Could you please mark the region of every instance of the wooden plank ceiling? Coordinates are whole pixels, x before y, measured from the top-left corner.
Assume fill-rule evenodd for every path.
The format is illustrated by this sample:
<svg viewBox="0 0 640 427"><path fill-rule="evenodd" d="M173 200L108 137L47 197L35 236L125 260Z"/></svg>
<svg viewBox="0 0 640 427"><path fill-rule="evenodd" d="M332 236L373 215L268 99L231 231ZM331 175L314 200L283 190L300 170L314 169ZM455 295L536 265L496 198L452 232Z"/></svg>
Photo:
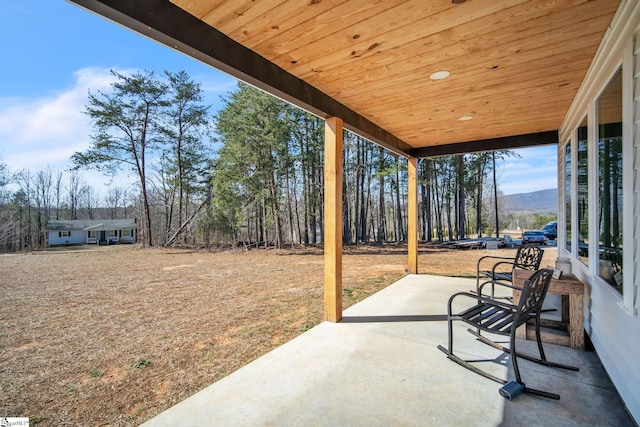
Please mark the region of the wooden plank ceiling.
<svg viewBox="0 0 640 427"><path fill-rule="evenodd" d="M317 0L297 1L275 0L248 1L226 0L170 0L176 5L375 123L414 148L558 130L619 3L611 0L578 1L560 0L471 0L457 5L448 0L377 1L365 0ZM450 71L450 77L436 81L429 79L430 74L440 70ZM461 121L464 116L472 116L471 120Z"/></svg>
<svg viewBox="0 0 640 427"><path fill-rule="evenodd" d="M428 153L430 147L538 133L558 130L619 4L619 0L472 0L456 4L449 0L295 0L170 0L174 5L207 24L381 128L399 140L396 151L413 154ZM429 75L440 70L450 71L450 76L442 80L430 80Z"/></svg>

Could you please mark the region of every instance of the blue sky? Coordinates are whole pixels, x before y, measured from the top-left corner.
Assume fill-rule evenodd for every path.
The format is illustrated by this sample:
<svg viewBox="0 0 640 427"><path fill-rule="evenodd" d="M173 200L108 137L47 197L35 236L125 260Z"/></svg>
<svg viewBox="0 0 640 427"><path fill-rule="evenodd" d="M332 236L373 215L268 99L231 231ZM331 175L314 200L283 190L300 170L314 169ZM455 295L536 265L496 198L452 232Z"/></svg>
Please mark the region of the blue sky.
<svg viewBox="0 0 640 427"><path fill-rule="evenodd" d="M222 106L220 96L234 89L236 81L230 77L181 54L149 40L63 0L2 0L0 4L0 35L5 42L2 49L3 65L0 69L0 157L12 173L27 169L34 173L49 166L54 172L67 169L70 165L69 157L76 151L85 151L89 146L91 127L88 119L82 112L86 104L88 91L108 90L112 81L109 70L113 69L123 72L135 70L148 70L157 72L185 70L194 80L202 84L206 102L215 111ZM498 178L501 191L507 194L534 191L556 187L556 150L554 146L518 150L522 158L509 160L498 167ZM96 173L83 172L84 181L94 185L100 185L107 180Z"/></svg>

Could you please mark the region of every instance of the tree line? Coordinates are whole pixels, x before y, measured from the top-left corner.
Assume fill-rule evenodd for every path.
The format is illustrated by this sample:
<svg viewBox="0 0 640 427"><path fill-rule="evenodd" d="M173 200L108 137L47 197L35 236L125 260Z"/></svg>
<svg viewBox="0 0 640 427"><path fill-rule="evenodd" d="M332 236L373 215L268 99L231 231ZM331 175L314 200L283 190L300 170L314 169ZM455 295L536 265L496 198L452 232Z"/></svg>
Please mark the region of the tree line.
<svg viewBox="0 0 640 427"><path fill-rule="evenodd" d="M53 219L136 218L140 242L146 246L184 244L205 246L266 247L305 246L323 242L323 169L324 121L243 83L223 98L225 106L215 114L204 104L202 87L184 72L157 74L142 71L130 75L115 73L111 92L90 93L85 111L94 125L89 149L72 155L73 170L63 172L46 169L33 173L27 170L11 174L0 160L0 250L11 251L43 247L46 221ZM420 159L418 166L419 207L419 238L424 241L439 241L494 234L510 220L509 215L500 214L500 193L495 179L496 161L515 154L508 151ZM407 161L346 130L343 145L343 244L401 242L407 239ZM136 175L136 183L127 189L110 185L105 195L83 182L82 169L95 169L111 177L126 170ZM18 187L18 191L7 191L9 182Z"/></svg>

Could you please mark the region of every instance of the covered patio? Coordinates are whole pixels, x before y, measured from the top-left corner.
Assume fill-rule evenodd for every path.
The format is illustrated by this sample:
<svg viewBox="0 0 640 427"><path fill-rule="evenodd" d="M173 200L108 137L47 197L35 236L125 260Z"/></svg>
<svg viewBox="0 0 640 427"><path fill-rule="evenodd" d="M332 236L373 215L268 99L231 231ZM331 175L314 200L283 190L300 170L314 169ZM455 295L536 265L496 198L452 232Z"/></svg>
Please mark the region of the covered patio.
<svg viewBox="0 0 640 427"><path fill-rule="evenodd" d="M364 0L259 1L211 0L70 0L75 3L287 101L325 120L324 181L324 308L327 322L167 413L159 424L177 421L186 413L197 420L243 421L232 417L247 416L247 424L337 424L366 425L379 419L401 424L398 417L413 413L408 424L457 416L460 424L507 424L534 420L517 417L546 417L545 425L624 424L615 391L599 382L605 378L592 353L579 353L559 348L556 355L563 358L584 357L586 366L578 375L536 370L535 380L555 386L564 397L558 405L523 395L517 408L500 400L495 387L449 363L434 347L444 341L444 298L430 278L417 276L418 204L417 166L420 158L558 143L559 255L568 258L576 276L585 283L584 310L585 329L633 418L640 418L640 379L636 356L640 350L639 290L640 254L640 172L639 68L640 3L635 0L549 1L543 0L429 0L372 2ZM408 278L350 310L342 311L342 144L344 127L407 159L408 182L407 207ZM624 209L617 232L626 238L617 292L600 277L598 245L592 243L588 257L578 257L578 219L584 219L587 201L589 222L580 239L597 242L601 234L599 212L607 199L599 197L599 144L606 135L597 133L608 126L619 130L621 183L612 196ZM604 113L608 80L615 89L610 116ZM391 316L419 316L420 321L371 321ZM468 353L493 358L470 348ZM446 285L446 296L458 288Z"/></svg>
<svg viewBox="0 0 640 427"><path fill-rule="evenodd" d="M529 425L562 426L634 426L594 351L585 352L553 345L544 345L549 359L580 367L580 372L564 371L523 361L521 369L527 385L559 393L560 401L524 394L509 402L498 394L498 384L475 374L450 361L436 346L447 342L446 305L450 293L469 290L475 286L475 280L425 275L409 275L345 311L341 323L324 322L145 423L145 427L176 425L185 426L390 426L445 425L468 426ZM466 357L492 360L481 365L499 377L513 379L510 361L498 351L475 340L462 325L456 325L454 336L457 349ZM535 342L526 341L519 348L530 354L536 355Z"/></svg>

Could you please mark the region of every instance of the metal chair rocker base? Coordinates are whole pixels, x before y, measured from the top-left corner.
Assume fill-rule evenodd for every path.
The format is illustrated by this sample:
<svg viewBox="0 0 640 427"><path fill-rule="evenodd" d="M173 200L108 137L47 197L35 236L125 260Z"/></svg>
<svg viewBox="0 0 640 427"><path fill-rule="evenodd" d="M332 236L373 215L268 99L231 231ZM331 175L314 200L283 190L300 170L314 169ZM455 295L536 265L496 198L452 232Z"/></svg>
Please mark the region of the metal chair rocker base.
<svg viewBox="0 0 640 427"><path fill-rule="evenodd" d="M449 354L448 350L441 345L438 345L438 349L445 353L449 359L455 362L461 366L488 379L505 386L510 383L520 384L521 388L521 392L532 394L556 400L560 400L560 395L553 393L528 387L524 383L520 383L512 381L508 381L497 377L469 363L469 361L462 359L454 354ZM499 393L510 400L518 394L506 396L502 393Z"/></svg>
<svg viewBox="0 0 640 427"><path fill-rule="evenodd" d="M546 366L578 372L580 368L573 366L567 365L549 361L545 359L536 358L519 352L515 352L515 356L519 357L526 360ZM511 350L509 348L505 347L486 337L481 335L476 331L475 331L470 328L466 330L473 335L477 337L478 340L503 352L511 354Z"/></svg>
<svg viewBox="0 0 640 427"><path fill-rule="evenodd" d="M553 393L528 387L523 383L518 383L514 381L509 381L495 376L471 364L470 361L463 359L454 354L449 354L448 350L443 345L438 345L438 349L445 353L449 359L471 371L493 381L506 386L510 382L521 385L521 392L532 394L556 400L561 399L558 394ZM544 359L536 358L516 351L511 357L518 357L541 365L579 372L578 367L553 362ZM476 331L469 328L466 330L473 335L481 342L508 354L512 353L510 349L482 335ZM501 395L511 400L515 395L505 396L501 391Z"/></svg>

